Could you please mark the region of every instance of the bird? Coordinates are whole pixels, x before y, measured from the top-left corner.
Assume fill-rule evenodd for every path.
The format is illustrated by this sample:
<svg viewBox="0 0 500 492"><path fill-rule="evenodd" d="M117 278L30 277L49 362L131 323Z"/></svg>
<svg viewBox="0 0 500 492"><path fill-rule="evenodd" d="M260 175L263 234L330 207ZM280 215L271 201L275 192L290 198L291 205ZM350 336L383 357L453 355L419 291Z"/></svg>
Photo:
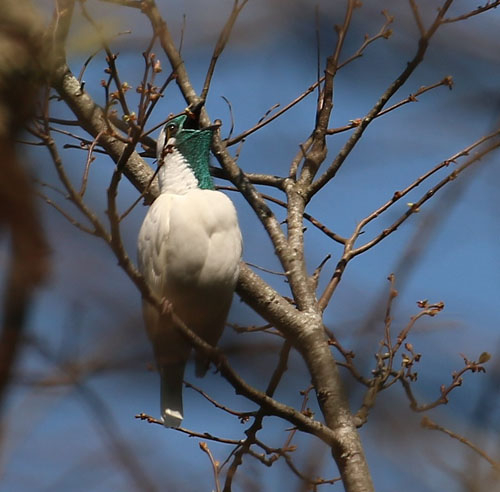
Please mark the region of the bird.
<svg viewBox="0 0 500 492"><path fill-rule="evenodd" d="M216 190L209 169L210 148L215 127L198 128L189 113L179 115L167 121L160 133L157 143L159 194L150 207L143 221L138 237L138 267L150 289L157 296L168 303L169 307L195 334L214 347L222 335L238 277L242 250L242 238L236 210L231 200L223 193ZM179 427L183 419L183 405L182 392L184 373L192 348L190 343L174 325L172 317L161 315L155 306L143 298L143 316L146 330L152 345L161 381L160 401L162 421L165 427ZM196 376L203 377L209 368L209 360L196 353Z"/></svg>

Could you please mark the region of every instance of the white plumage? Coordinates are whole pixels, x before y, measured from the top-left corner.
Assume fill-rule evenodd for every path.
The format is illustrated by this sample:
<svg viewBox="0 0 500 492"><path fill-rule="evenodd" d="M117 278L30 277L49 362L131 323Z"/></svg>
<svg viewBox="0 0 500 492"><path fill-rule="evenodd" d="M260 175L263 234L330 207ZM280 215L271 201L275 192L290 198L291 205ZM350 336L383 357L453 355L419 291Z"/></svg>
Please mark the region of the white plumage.
<svg viewBox="0 0 500 492"><path fill-rule="evenodd" d="M200 181L194 174L195 166L203 166L202 172L208 173L208 149L190 163L186 146L205 143L196 140L200 134L211 130L185 130L182 126L184 117L177 117L177 127L167 124L158 142L158 151L160 194L151 206L143 222L138 239L138 257L139 269L155 294L171 303L173 311L184 321L186 325L211 345L216 345L222 333L238 275L242 246L236 211L230 199L222 193L211 189L199 189ZM165 426L178 426L183 418L182 395L182 384L185 365L191 351L190 344L166 318L162 317L162 324L156 308L143 301L143 313L148 334L153 344L156 360L161 376L161 411ZM208 362L201 357L196 358L196 375L203 376L208 367Z"/></svg>

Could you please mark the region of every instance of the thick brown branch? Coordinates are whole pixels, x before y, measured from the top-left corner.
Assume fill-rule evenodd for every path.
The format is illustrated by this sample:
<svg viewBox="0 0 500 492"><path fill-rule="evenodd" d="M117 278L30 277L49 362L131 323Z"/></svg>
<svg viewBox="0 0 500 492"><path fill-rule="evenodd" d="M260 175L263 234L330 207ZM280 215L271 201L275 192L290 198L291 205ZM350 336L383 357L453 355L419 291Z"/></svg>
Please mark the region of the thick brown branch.
<svg viewBox="0 0 500 492"><path fill-rule="evenodd" d="M90 96L82 87L64 62L54 70L52 80L53 85L59 94L73 112L80 122L82 127L94 138L101 134L98 144L103 147L114 162L118 163L128 145L114 136L110 131L102 108L97 105ZM135 187L140 191L146 189L153 173L151 169L139 155L136 151L132 151L127 161L123 172ZM147 201L151 201L158 191L157 185L153 184L150 188L150 192L146 195Z"/></svg>

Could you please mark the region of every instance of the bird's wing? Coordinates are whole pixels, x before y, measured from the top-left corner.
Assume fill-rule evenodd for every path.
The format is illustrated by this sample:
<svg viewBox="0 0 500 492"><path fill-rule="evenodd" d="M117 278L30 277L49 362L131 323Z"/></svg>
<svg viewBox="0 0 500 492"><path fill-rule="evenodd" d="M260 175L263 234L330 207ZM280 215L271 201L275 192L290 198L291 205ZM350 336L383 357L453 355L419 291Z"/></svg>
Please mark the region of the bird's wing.
<svg viewBox="0 0 500 492"><path fill-rule="evenodd" d="M138 263L139 269L150 287L156 294L161 295L165 274L167 248L167 244L170 228L170 211L171 205L168 195L160 195L150 207L141 227L138 238Z"/></svg>
<svg viewBox="0 0 500 492"><path fill-rule="evenodd" d="M174 281L180 285L185 284L193 288L208 288L229 287L234 289L242 249L241 236L235 208L230 199L221 192L209 190L192 190L184 196L178 197L170 215L170 232L168 249L169 261L169 280Z"/></svg>
<svg viewBox="0 0 500 492"><path fill-rule="evenodd" d="M151 206L144 220L139 233L138 240L138 267L145 280L154 293L161 298L165 296L167 273L168 240L170 229L170 217L171 201L168 195L160 195ZM158 314L156 309L148 303L144 301L143 308L145 322L150 338L154 341L158 327Z"/></svg>
<svg viewBox="0 0 500 492"><path fill-rule="evenodd" d="M168 317L161 318L156 308L146 301L143 301L143 313L146 329L153 344L155 355L161 378L161 416L165 426L170 427L178 427L182 421L183 417L182 386L184 370L190 349L189 345L182 338L175 328L168 323ZM155 294L162 298L166 296L168 248L170 229L170 220L171 200L168 195L160 195L151 206L143 222L138 239L138 263L139 269L148 284Z"/></svg>
<svg viewBox="0 0 500 492"><path fill-rule="evenodd" d="M173 208L170 219L171 233L169 240L169 275L168 282L172 288L175 299L175 310L188 326L209 343L215 345L221 336L232 298L239 271L242 246L236 212L232 203L223 193L209 190L193 190L183 200L179 199L182 204Z"/></svg>

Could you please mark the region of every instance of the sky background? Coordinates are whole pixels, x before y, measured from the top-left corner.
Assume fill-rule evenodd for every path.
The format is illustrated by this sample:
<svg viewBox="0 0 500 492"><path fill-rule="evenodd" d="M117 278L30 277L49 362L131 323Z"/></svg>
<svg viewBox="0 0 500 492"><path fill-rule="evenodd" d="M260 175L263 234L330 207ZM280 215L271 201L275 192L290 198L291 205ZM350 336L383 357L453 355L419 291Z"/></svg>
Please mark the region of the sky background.
<svg viewBox="0 0 500 492"><path fill-rule="evenodd" d="M153 357L142 327L139 295L103 242L74 228L55 211L39 203L52 249L52 275L33 304L28 330L31 341L22 352L3 418L3 440L0 458L0 491L206 491L214 489L209 458L199 450L198 440L133 419L138 412L158 415L158 376L147 369ZM466 374L463 387L452 392L449 404L427 413L429 417L470 439L498 458L499 407L498 402L500 293L498 155L494 154L467 171L382 243L351 262L325 315L325 323L346 347L355 350L358 368L369 376L382 332L389 274L394 271L399 295L393 308L395 334L418 312L416 300L444 301L446 308L438 317L421 319L409 340L422 356L415 392L422 401L433 401L439 394L439 385L450 383L452 371L463 367L462 353L474 360L485 350L494 355L485 374ZM357 223L420 175L499 126L500 51L497 44L500 12L491 12L438 30L423 64L390 102L394 103L450 74L455 81L452 92L443 86L373 122L334 180L309 205L308 212L341 236L349 236ZM276 102L285 105L316 81L317 53L314 2L251 0L242 12L228 46L216 68L207 108L211 119L221 118L223 135L230 131L230 113L222 95L232 103L235 135L254 125ZM388 492L466 491L458 474L473 477L477 466L486 474L488 468L456 440L419 427L421 416L411 412L399 384L382 393L361 434L377 490ZM365 114L416 53L418 34L406 2L376 0L355 11L342 59L355 52L366 34L375 34L383 23L382 7L395 16L392 38L371 44L363 56L337 73L331 126L338 127ZM282 117L245 140L238 163L247 172L286 175L292 158L313 127L316 102L314 93ZM198 1L159 2L175 38L179 41L184 14L183 56L194 87L200 92L213 46L233 2L218 0L209 5ZM133 31L112 41L121 78L136 88L142 76L142 53L149 40L149 27L141 13L88 0L86 8L112 32ZM280 345L272 336L238 335L228 328L220 343L234 366L250 383L261 388L276 362ZM185 428L239 439L247 426L218 411L192 390L185 389ZM270 243L248 205L237 193L231 193L239 214L244 241L244 260L277 271L281 269ZM296 479L280 461L267 469L250 457L240 471L236 490L299 490ZM309 271L331 253L319 285L326 285L342 249L308 224L305 243ZM305 470L309 460L320 465L313 473L328 478L338 475L325 447L306 436L297 436L294 460ZM217 400L240 411L255 409L215 373L197 381L190 366L185 378L207 391ZM319 1L319 20L321 64L335 45L334 25L343 21L343 2ZM77 11L70 39L70 64L75 74L97 45L96 37ZM105 220L105 193L113 167L110 159L98 158L92 165L86 201ZM307 370L295 352L277 398L296 407L301 405L300 391L308 386ZM450 170L446 169L369 226L359 244L388 226ZM172 83L150 121L150 127L186 107ZM85 88L102 103L103 55L99 54L91 61L84 76ZM135 258L135 240L146 209L139 204L123 223L122 230L128 253ZM38 149L27 152L34 175L44 183L58 183L46 153ZM277 448L286 440L288 424L270 418L261 439ZM262 321L235 297L228 321L242 325L258 324ZM84 152L69 150L63 153L68 174L78 183L87 157ZM124 179L120 186L119 203L123 211L137 198L137 191ZM348 131L329 138L328 164L350 135ZM357 408L364 393L345 373L353 410ZM225 444L207 443L216 459L223 461L231 449ZM289 291L280 276L262 273L263 278L285 294ZM71 367L78 370L78 385L60 384ZM420 8L427 22L435 12L435 2L423 1ZM465 12L471 3L458 0L450 16ZM61 104L54 104L54 115L71 117ZM40 8L50 16L50 2L39 2ZM309 407L318 412L313 398ZM279 197L274 190L261 190Z"/></svg>

